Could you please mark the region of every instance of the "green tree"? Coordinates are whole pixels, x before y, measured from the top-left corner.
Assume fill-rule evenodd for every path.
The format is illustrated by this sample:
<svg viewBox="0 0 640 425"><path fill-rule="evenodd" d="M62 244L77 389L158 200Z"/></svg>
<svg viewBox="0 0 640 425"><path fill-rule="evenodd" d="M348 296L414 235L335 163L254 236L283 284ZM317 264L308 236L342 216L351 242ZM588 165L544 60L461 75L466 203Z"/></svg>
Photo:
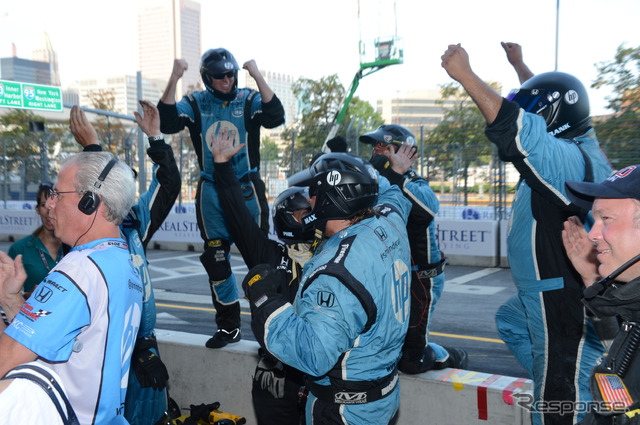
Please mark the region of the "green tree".
<svg viewBox="0 0 640 425"><path fill-rule="evenodd" d="M295 144L297 149L314 150L319 150L327 136L331 122L341 108L345 90L339 80L337 73L329 76L323 77L319 81L306 78L301 78L295 82L292 88L293 92L301 106L301 119L291 127L285 129L283 135L286 140L292 140L295 136Z"/></svg>
<svg viewBox="0 0 640 425"><path fill-rule="evenodd" d="M40 183L42 179L42 169L41 146L46 142L47 161L48 167L46 174L50 180L54 171L53 161L49 161L60 144L61 136L66 130L66 125L50 123L43 117L38 115L31 111L22 109L13 109L0 117L0 134L7 157L7 172L20 176L21 181L20 198L25 198L27 183ZM30 123L44 123L45 132L31 132Z"/></svg>
<svg viewBox="0 0 640 425"><path fill-rule="evenodd" d="M283 139L294 143L293 155L288 152L283 159L288 165L294 157L293 172L306 167L312 156L320 150L330 131L333 121L342 108L346 92L337 75L337 73L317 80L302 78L294 83L293 90L301 106L301 118L283 131ZM382 118L369 103L362 100L357 97L353 97L343 118L337 134L345 137L354 147L355 128L348 135L349 124L353 121L355 127L360 122L360 132L373 130L383 123Z"/></svg>
<svg viewBox="0 0 640 425"><path fill-rule="evenodd" d="M428 145L426 158L435 157L435 164L453 164L451 169L447 170L440 166L441 177L453 177L454 182L462 178L464 185L464 204L467 205L468 170L471 165L482 165L490 163L494 151L492 145L484 134L486 122L482 114L465 90L456 81L441 86L441 100L435 102L445 109L443 120L432 130L426 134ZM494 83L489 84L498 91L499 87Z"/></svg>
<svg viewBox="0 0 640 425"><path fill-rule="evenodd" d="M618 47L615 55L612 60L596 64L599 75L591 86L595 88L611 88L611 94L607 97L608 103L608 108L615 112L612 116L594 120L594 126L601 145L611 162L614 168L618 169L628 165L640 163L640 131L637 126L640 119L640 47L632 48L623 44Z"/></svg>

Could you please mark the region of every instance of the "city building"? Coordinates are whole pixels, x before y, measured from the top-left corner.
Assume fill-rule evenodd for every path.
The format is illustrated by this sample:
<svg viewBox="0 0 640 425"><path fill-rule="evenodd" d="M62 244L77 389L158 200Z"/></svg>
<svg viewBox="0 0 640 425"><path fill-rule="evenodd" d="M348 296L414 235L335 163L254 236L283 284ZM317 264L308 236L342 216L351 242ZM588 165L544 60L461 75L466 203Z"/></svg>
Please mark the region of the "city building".
<svg viewBox="0 0 640 425"><path fill-rule="evenodd" d="M285 121L284 125L271 130L267 129L261 130L266 134L275 136L281 132L284 126L292 126L298 117L298 101L293 92L292 87L297 78L286 74L270 71L260 70L260 72L269 86L275 93L285 109ZM243 73L239 77L240 82L244 76L244 86L255 90L259 90L257 84L247 71L243 69Z"/></svg>
<svg viewBox="0 0 640 425"><path fill-rule="evenodd" d="M420 90L408 91L405 96L382 99L377 101L377 110L382 116L385 123L392 123L402 125L408 128L418 137L422 128L425 133L435 128L443 119L445 110L448 104L454 105L455 101L446 101L442 104L435 103L441 99L440 89L429 89L425 90Z"/></svg>
<svg viewBox="0 0 640 425"><path fill-rule="evenodd" d="M77 93L79 105L91 108L95 107L92 101L92 97L101 93L112 93L114 97L114 111L122 114L133 115L133 112L138 110L137 81L136 76L128 75L122 76L96 78L80 80L69 87L69 91ZM143 78L141 82L142 84L142 98L156 104L160 98L165 88L166 84L166 80L152 80Z"/></svg>
<svg viewBox="0 0 640 425"><path fill-rule="evenodd" d="M0 80L14 81L19 82L43 85L52 85L51 76L51 72L49 63L20 58L14 56L6 58L0 58Z"/></svg>
<svg viewBox="0 0 640 425"><path fill-rule="evenodd" d="M32 59L41 62L45 62L49 64L51 79L50 85L57 86L61 86L60 76L58 66L58 61L56 52L52 48L51 42L47 33L42 33L39 47L32 52Z"/></svg>
<svg viewBox="0 0 640 425"><path fill-rule="evenodd" d="M138 53L138 68L145 80L162 80L167 81L173 68L174 59L179 58L186 60L189 65L188 69L178 83L176 94L179 99L185 94L201 87L199 71L199 62L201 54L201 33L200 4L191 0L144 0L138 4L137 15Z"/></svg>

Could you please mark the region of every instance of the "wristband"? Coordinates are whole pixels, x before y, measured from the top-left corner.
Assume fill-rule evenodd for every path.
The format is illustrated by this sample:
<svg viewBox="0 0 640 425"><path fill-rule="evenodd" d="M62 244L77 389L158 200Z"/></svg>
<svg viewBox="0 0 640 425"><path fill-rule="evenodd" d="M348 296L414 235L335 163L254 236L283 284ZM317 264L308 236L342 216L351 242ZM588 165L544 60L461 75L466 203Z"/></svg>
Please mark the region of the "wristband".
<svg viewBox="0 0 640 425"><path fill-rule="evenodd" d="M162 134L161 134L157 136L148 137L148 140L151 144L151 142L162 141L164 140L164 138Z"/></svg>

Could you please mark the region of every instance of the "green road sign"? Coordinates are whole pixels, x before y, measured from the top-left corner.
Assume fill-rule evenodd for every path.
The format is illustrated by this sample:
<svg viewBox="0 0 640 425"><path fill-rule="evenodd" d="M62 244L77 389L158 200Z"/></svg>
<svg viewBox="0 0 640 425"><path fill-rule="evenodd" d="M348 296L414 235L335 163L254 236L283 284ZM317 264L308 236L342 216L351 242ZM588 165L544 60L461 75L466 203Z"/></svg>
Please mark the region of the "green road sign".
<svg viewBox="0 0 640 425"><path fill-rule="evenodd" d="M63 108L62 93L60 87L38 85L34 84L0 80L0 107L28 109L46 110L63 112Z"/></svg>

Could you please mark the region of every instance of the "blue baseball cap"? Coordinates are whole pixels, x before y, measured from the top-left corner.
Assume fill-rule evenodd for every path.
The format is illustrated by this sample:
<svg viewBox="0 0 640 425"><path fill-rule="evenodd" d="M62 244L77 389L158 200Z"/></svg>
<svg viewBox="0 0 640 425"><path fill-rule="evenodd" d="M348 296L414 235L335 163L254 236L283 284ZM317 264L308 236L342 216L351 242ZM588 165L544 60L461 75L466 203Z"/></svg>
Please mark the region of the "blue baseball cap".
<svg viewBox="0 0 640 425"><path fill-rule="evenodd" d="M569 181L565 183L566 193L573 203L579 207L590 210L595 198L611 198L622 199L627 198L640 200L640 165L632 165L618 171L600 183L596 183L576 181Z"/></svg>

